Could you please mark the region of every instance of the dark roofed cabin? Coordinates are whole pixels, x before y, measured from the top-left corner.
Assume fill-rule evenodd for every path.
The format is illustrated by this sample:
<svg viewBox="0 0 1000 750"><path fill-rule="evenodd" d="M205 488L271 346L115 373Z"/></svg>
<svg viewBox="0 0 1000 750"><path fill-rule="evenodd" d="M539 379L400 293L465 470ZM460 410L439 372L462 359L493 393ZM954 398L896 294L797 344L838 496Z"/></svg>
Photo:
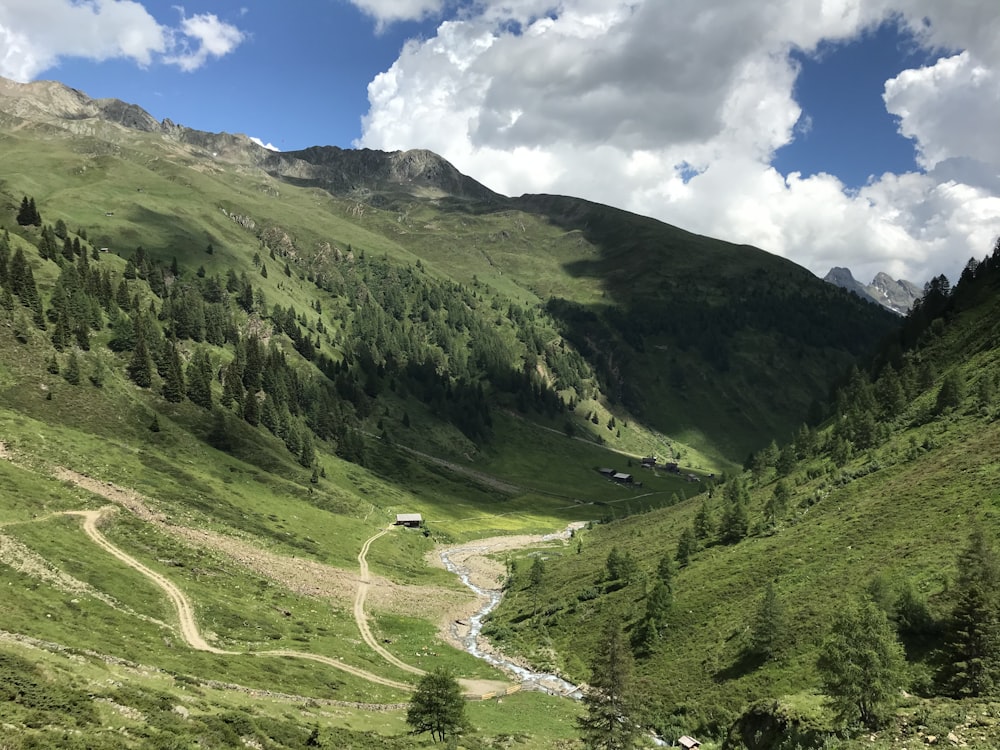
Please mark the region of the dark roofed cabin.
<svg viewBox="0 0 1000 750"><path fill-rule="evenodd" d="M400 525L409 528L419 528L422 523L422 518L421 514L415 513L396 514L396 520L394 525Z"/></svg>

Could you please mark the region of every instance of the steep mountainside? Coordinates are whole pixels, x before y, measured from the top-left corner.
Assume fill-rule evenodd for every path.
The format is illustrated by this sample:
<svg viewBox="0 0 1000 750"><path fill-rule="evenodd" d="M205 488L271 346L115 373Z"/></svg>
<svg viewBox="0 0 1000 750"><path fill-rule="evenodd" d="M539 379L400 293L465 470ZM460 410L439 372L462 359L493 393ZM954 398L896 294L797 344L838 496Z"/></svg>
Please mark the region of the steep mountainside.
<svg viewBox="0 0 1000 750"><path fill-rule="evenodd" d="M317 148L282 155L269 151L238 135L200 133L166 121L158 123L136 107L113 100L96 101L56 83L18 84L0 84L7 159L3 186L13 207L27 193L84 229L96 243L127 255L138 245L164 263L224 233L236 249L266 243L306 276L334 276L330 261L356 247L409 265L420 259L432 273L546 310L562 339L545 342L582 356L598 388L588 387L550 360L539 372L570 401L584 405L583 417L642 424L669 437L670 443L650 446L662 451L694 449L691 458L706 467L732 465L775 434L790 435L828 386L858 355L870 350L895 322L846 295L836 293L799 267L762 251L693 235L659 222L570 198L537 196L509 199L491 192L428 151L389 153ZM160 185L188 186L186 195L155 188ZM226 224L227 216L244 231L238 239ZM629 441L616 430L603 438Z"/></svg>
<svg viewBox="0 0 1000 750"><path fill-rule="evenodd" d="M13 747L413 747L423 742L405 734L405 704L424 669L451 668L472 697L510 690L502 702L468 703L477 734L462 740L471 749L575 747L577 702L518 690L509 677L440 638L469 621L473 599L450 572L430 564L438 547L503 534L541 534L592 519L571 543L550 548L540 576L510 559L507 603L490 624L498 642L582 681L603 621L616 619L636 637L649 727L721 736L751 698L788 696L816 708L814 656L832 614L880 572L923 593L936 628L947 618L949 567L967 536L967 520L994 520L998 453L996 262L968 270L955 290L938 278L905 321L761 250L699 236L645 217L564 196L499 197L427 151L387 153L320 148L275 155L241 135L199 133L116 100L95 100L55 83L0 83L0 588L0 720ZM762 664L745 652L748 617L770 579L797 625L780 659ZM706 508L678 574L662 641L641 627L654 571ZM934 662L915 640L909 690L932 697ZM730 487L748 487L744 523L723 504ZM398 513L421 513L424 530L386 529ZM745 462L752 476L713 489L708 480L735 475ZM829 422L819 432L803 423L811 407ZM786 490L784 511L771 506L780 475ZM830 384L839 375L846 386L825 408ZM611 482L595 469L606 466L623 476ZM657 469L638 466L655 452Z"/></svg>
<svg viewBox="0 0 1000 750"><path fill-rule="evenodd" d="M834 398L834 415L818 430L803 428L794 441L759 452L747 471L678 506L617 520L579 534L575 551L537 551L547 566L541 584L528 580L528 563L513 564L508 595L487 627L495 641L576 679L585 676L605 621L621 621L635 650L639 683L649 700L647 717L671 740L682 733L729 738L725 748L844 747L908 748L952 733L955 744L986 748L1000 745L1000 731L994 721L977 722L996 696L995 688L971 688L961 620L962 589L975 574L988 577L991 597L1000 593L999 580L961 567L958 557L980 531L994 550L1000 545L1000 313L1000 243L989 258L969 269L955 290L934 283L870 371L856 370ZM862 735L856 744L835 744L835 717L825 706L817 656L840 612L869 598L887 613L908 659L897 685L908 694L889 724ZM1000 658L983 655L992 676L1000 675ZM667 602L655 589L660 579L668 580ZM996 599L978 617L996 617ZM664 575L664 558L675 566Z"/></svg>

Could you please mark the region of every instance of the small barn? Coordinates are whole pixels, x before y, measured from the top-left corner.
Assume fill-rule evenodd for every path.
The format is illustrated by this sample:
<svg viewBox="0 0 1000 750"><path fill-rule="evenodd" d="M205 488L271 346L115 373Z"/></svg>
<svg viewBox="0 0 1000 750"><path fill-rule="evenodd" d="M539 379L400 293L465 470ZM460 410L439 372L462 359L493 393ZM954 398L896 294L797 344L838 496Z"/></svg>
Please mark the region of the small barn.
<svg viewBox="0 0 1000 750"><path fill-rule="evenodd" d="M616 482L625 484L629 484L633 483L633 476L630 474L619 472L613 473L612 479Z"/></svg>
<svg viewBox="0 0 1000 750"><path fill-rule="evenodd" d="M402 513L396 515L396 520L394 525L401 526L408 528L419 528L422 524L422 516L418 513Z"/></svg>
<svg viewBox="0 0 1000 750"><path fill-rule="evenodd" d="M603 467L598 469L598 472L604 476L611 477L617 472L612 468Z"/></svg>
<svg viewBox="0 0 1000 750"><path fill-rule="evenodd" d="M685 735L678 738L678 745L686 750L697 750L701 744L699 741L692 737Z"/></svg>

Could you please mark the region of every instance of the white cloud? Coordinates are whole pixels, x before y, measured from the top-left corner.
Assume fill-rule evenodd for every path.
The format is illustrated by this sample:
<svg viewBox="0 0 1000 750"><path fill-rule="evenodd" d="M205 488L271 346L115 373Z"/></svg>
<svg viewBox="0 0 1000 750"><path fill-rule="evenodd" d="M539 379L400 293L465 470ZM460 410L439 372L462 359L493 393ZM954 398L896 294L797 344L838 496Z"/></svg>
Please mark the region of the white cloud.
<svg viewBox="0 0 1000 750"><path fill-rule="evenodd" d="M1000 143L995 136L995 113L1000 110L1000 19L993 0L958 0L945 6L933 0L691 0L486 0L441 25L433 38L409 41L394 64L369 84L369 108L358 145L383 149L431 148L495 190L506 193L557 192L588 198L660 218L691 230L763 247L823 273L832 265L850 265L861 279L883 270L918 281L941 272L956 274L968 256L986 254L1000 228ZM821 40L849 40L882 22L894 20L913 29L923 45L941 51L942 59L931 68L905 72L886 84L886 107L899 118L901 133L913 139L926 174L882 175L860 191L850 192L832 175L781 175L770 166L775 151L809 126L793 96L797 70L791 50L814 51Z"/></svg>
<svg viewBox="0 0 1000 750"><path fill-rule="evenodd" d="M249 136L249 140L258 145L266 149L277 152L282 151L272 143L268 142L266 143L261 139L257 137Z"/></svg>
<svg viewBox="0 0 1000 750"><path fill-rule="evenodd" d="M210 14L202 14L182 19L178 29L159 24L141 3L128 0L3 0L0 4L0 75L20 81L28 81L57 65L62 59L76 57L99 61L126 57L142 67L159 60L192 71L211 57L219 57L232 51L244 39L241 31Z"/></svg>
<svg viewBox="0 0 1000 750"><path fill-rule="evenodd" d="M445 6L444 0L350 0L351 4L376 21L380 29L387 24L400 21L417 20L436 15L441 13Z"/></svg>
<svg viewBox="0 0 1000 750"><path fill-rule="evenodd" d="M164 57L164 62L178 65L183 71L193 71L200 67L211 57L221 57L233 51L245 38L244 33L236 27L222 21L214 14L199 14L189 17L182 17L180 30L173 35L175 47L184 51Z"/></svg>
<svg viewBox="0 0 1000 750"><path fill-rule="evenodd" d="M884 97L888 111L900 118L902 134L915 140L921 165L929 169L950 158L965 157L1000 165L1000 141L995 130L983 126L991 120L995 121L1000 108L1000 72L978 62L967 52L939 59L935 65L914 70L907 70L887 82Z"/></svg>

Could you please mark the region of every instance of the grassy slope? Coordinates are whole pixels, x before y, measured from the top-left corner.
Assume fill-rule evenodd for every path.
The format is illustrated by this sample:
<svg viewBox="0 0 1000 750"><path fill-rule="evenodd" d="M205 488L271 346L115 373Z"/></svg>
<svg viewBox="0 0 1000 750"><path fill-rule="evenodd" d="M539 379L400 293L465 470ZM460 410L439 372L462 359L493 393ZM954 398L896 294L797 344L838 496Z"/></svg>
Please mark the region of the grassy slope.
<svg viewBox="0 0 1000 750"><path fill-rule="evenodd" d="M628 458L558 434L564 425L552 424L540 429L501 414L495 444L465 465L497 474L525 489L511 498L468 477L372 444L377 471L368 471L320 453L328 477L315 487L274 438L233 423L233 456L207 447L202 413L189 404L168 405L155 395L135 389L114 366L103 388L71 385L44 370L51 348L38 331L26 345L14 341L5 318L0 335L0 434L36 472L0 463L0 518L21 523L4 531L97 589L109 588L126 607L122 611L74 598L3 566L14 614L0 627L165 669L202 689L210 677L322 699L334 693L352 700L398 700L398 694L343 675L280 660L265 663L186 652L164 638L162 626L136 618L131 612L170 617L157 591L88 548L76 521L32 519L32 514L102 505L104 501L44 477L57 464L138 489L174 522L232 534L277 551L352 569L360 543L400 509L424 512L438 540L460 540L502 532L550 530L570 520L618 516L671 503L696 487L672 477L639 476L647 486L633 491L603 482L593 469L604 464L627 470ZM250 259L258 247L256 236L225 217L220 208L290 230L305 271L324 241L424 264L463 281L478 275L496 288L529 303L559 293L593 304L604 292L597 280L564 271L598 254L586 238L525 212L501 212L480 216L432 211L423 203L401 219L396 209L355 211L356 204L316 190L286 186L257 171L235 169L183 151L153 136L135 135L116 147L96 138L67 141L55 133L39 148L35 133L0 135L5 157L1 185L9 224L22 193L36 196L47 223L62 218L72 230L82 226L96 245L113 250L99 262L120 271L132 249L141 244L154 256L211 272L253 271ZM254 647L313 643L327 653L393 677L400 675L357 651L341 613L279 587L217 555L205 555L122 515L106 530L117 545L178 582L196 599L198 612L224 642ZM400 582L458 587L454 581L420 563L431 542L413 534L403 544L375 545L371 558L374 571ZM539 748L572 734L573 706L536 696L518 697L518 710ZM638 454L663 449L663 437L637 423L622 427L622 438L604 428L608 405L593 401L601 423L582 430ZM307 306L315 297L314 287L271 266L268 280L253 276L272 304ZM670 441L691 463L709 469L728 464L733 451L713 447L723 417L690 441L704 452ZM451 447L451 458L462 458L469 444L407 404L427 430L410 441L416 446ZM394 640L433 644L433 629L389 611L381 624ZM53 672L53 684L97 685L101 657L90 657L89 667L76 674L66 665ZM43 293L54 278L55 266L38 262L31 243L14 234L13 245L27 250ZM476 708L491 732L515 731L517 724L484 708ZM237 705L239 696L215 694L204 705L207 714ZM351 726L399 734L399 713L394 724L359 718ZM446 658L469 674L483 669L455 653ZM684 395L702 409L713 399L689 394ZM108 352L83 354L85 368ZM154 413L159 414L161 433L147 429ZM297 614L291 623L280 613L287 608ZM176 694L176 683L158 688ZM253 704L255 716L270 711Z"/></svg>
<svg viewBox="0 0 1000 750"><path fill-rule="evenodd" d="M889 442L839 468L823 457L801 465L790 478L794 497L790 514L773 532L764 529L762 507L774 488L773 477L753 493L752 523L758 528L748 539L734 546L713 546L699 552L675 580L675 604L663 644L639 666L657 706L653 714L666 725L671 712L683 706L696 707L688 727L739 711L749 700L795 695L798 702L820 686L814 667L817 650L835 613L851 598L860 597L877 576L892 589L909 580L941 616L946 611L948 582L953 579L955 558L973 528L981 527L996 539L1000 525L1000 410L995 403L982 408L971 393L960 408L931 419L939 381L898 417ZM603 566L612 545L631 552L650 575L662 554L674 554L680 532L691 523L704 497L673 507L626 519L581 534L581 553L566 552L551 559L539 599L549 603L542 616L531 618L534 596L522 578L494 616L494 628L508 647L546 659L575 679L586 678L588 658L605 618L619 618L632 628L645 607L641 582L588 600L588 592L606 589ZM1000 352L987 342L1000 340L1000 296L995 288L990 298L954 317L940 333L928 335L922 356L935 360L941 375L956 367L971 386L982 373L1000 373ZM745 656L753 615L770 581L786 607L792 635L781 660L763 665ZM911 691L927 685L931 667L919 662L911 664Z"/></svg>

